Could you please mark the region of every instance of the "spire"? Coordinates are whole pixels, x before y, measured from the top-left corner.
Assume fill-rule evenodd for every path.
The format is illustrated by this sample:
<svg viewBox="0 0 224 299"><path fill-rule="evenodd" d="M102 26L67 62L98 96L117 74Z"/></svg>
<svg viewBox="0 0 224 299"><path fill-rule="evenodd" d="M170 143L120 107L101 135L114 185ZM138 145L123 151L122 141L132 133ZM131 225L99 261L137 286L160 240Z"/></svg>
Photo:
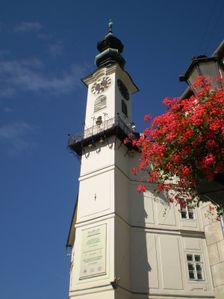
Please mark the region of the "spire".
<svg viewBox="0 0 224 299"><path fill-rule="evenodd" d="M123 50L124 47L122 43L118 38L113 35L112 28L113 23L112 20L109 20L108 25L108 32L102 41L98 42L97 44L97 48L100 53L96 55L95 60L97 67L105 66L113 63L117 63L123 68L125 64L125 61L121 54Z"/></svg>

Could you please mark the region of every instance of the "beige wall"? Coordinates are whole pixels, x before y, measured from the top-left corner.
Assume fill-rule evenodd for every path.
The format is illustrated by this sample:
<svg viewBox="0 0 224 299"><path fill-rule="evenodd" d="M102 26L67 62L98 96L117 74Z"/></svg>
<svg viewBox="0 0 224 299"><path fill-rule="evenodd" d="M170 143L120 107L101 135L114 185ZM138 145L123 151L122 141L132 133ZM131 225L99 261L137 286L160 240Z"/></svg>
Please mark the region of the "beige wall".
<svg viewBox="0 0 224 299"><path fill-rule="evenodd" d="M209 204L204 204L202 207L202 213L203 221L205 228L205 232L208 251L211 270L213 281L215 291L215 295L217 299L224 299L224 237L222 229L221 222L216 220L216 216L209 212Z"/></svg>
<svg viewBox="0 0 224 299"><path fill-rule="evenodd" d="M201 213L196 209L194 219L181 219L178 206L168 205L165 196L154 195L153 186L149 186L149 190L143 195L136 192L137 181L130 174L130 166L137 163L138 157L134 158L128 154L126 147L115 140L111 140L112 147L108 148L107 144L101 145L101 150L96 153L92 149L89 155L82 157L82 167L80 179L79 200L77 214L75 246L73 248L73 265L71 270L70 297L92 299L97 294L103 292L106 299L114 296L118 299L161 298L168 295L174 298L193 298L197 297L210 298L213 294L213 287ZM99 276L80 279L80 270L83 230L104 224L107 228L106 241L106 274ZM203 259L203 281L189 281L186 257L186 253L200 254ZM116 277L119 288L113 289L111 283Z"/></svg>

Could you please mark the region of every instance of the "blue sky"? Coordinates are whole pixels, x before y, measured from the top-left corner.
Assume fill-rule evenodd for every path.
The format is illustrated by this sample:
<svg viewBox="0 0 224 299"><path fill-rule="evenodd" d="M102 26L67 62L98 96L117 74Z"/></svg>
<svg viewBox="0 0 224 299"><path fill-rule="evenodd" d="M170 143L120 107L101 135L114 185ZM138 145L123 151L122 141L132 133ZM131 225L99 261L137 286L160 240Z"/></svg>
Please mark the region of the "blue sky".
<svg viewBox="0 0 224 299"><path fill-rule="evenodd" d="M191 57L202 54L210 55L223 39L224 17L224 4L222 0L210 1L194 0L182 1L176 0L108 1L77 1L67 0L63 1L1 0L0 5L0 183L0 234L1 238L0 255L0 297L6 299L20 298L25 299L57 299L67 298L69 266L69 259L66 255L65 245L77 191L77 180L79 173L79 161L67 149L67 133L76 133L82 130L85 109L86 89L79 79L95 70L94 59L97 52L96 43L107 33L107 23L110 17L114 21L113 33L121 39L125 46L124 56L127 60L126 69L132 76L140 90L133 98L133 118L140 132L144 126L143 117L147 112L155 115L165 111L160 101L166 96L179 96L186 86L178 81L179 74L186 70L191 61Z"/></svg>

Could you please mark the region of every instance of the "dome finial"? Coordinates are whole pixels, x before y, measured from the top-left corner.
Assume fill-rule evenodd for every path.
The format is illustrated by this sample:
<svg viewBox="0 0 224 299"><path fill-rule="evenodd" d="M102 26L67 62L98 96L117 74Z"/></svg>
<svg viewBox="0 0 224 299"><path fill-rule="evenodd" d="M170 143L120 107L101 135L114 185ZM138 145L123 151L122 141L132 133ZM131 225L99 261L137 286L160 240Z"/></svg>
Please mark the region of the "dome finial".
<svg viewBox="0 0 224 299"><path fill-rule="evenodd" d="M124 47L122 43L118 38L113 35L112 31L112 27L113 23L111 19L109 19L108 26L108 32L105 36L103 40L99 41L97 44L97 48L100 53L96 55L95 60L97 67L100 67L113 64L113 63L117 63L123 68L125 64L125 60L122 56L121 54L123 50Z"/></svg>
<svg viewBox="0 0 224 299"><path fill-rule="evenodd" d="M108 26L108 33L112 33L112 29L113 23L111 19L109 19Z"/></svg>

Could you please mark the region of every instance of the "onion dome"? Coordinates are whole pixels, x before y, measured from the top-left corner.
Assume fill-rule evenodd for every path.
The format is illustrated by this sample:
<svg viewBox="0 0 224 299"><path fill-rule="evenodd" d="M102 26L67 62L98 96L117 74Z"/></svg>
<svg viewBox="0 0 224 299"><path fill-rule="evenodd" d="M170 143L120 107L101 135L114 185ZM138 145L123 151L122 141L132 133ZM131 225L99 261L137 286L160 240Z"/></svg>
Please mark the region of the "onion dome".
<svg viewBox="0 0 224 299"><path fill-rule="evenodd" d="M112 30L112 20L111 22L110 20L108 25L109 29L107 34L103 40L97 43L97 48L100 53L95 57L95 62L98 68L99 67L100 67L108 65L113 63L117 63L123 68L125 64L125 60L122 56L121 54L123 50L124 47L122 43L118 38L113 35Z"/></svg>

